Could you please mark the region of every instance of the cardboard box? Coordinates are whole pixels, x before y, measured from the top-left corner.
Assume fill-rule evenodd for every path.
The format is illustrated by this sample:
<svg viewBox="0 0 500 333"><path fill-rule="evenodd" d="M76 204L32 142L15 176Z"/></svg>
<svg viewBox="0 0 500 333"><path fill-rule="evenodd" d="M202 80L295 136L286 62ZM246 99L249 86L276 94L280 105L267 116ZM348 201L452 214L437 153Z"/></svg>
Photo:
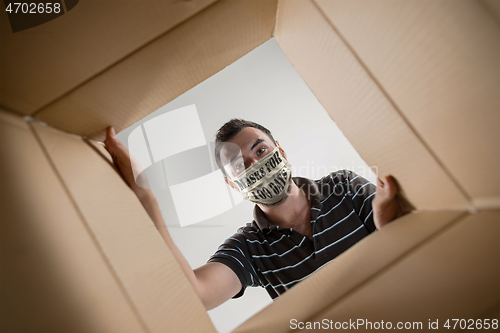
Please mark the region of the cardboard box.
<svg viewBox="0 0 500 333"><path fill-rule="evenodd" d="M380 174L394 174L416 211L362 241L239 327L236 332L277 332L293 330L290 322L350 321L358 318L373 321L421 321L427 331L428 320L465 319L498 318L499 291L500 189L500 26L498 1L464 1L256 0L210 0L193 2L81 1L72 11L48 23L13 35L4 12L1 16L0 92L2 153L1 168L1 331L95 331L116 332L215 331L204 308L144 210L112 166L104 151L90 140L103 138L104 129L112 124L119 132L178 96L273 37L315 95L367 163L378 166ZM50 126L22 119L25 114Z"/></svg>

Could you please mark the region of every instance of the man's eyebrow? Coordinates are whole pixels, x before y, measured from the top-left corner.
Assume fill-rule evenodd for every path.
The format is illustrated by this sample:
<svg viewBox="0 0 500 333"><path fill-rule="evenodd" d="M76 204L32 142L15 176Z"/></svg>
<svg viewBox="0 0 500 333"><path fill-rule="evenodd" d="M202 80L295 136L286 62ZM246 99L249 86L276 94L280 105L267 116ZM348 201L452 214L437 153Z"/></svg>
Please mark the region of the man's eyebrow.
<svg viewBox="0 0 500 333"><path fill-rule="evenodd" d="M259 138L259 139L256 140L251 147L251 151L252 150L259 144L265 140Z"/></svg>

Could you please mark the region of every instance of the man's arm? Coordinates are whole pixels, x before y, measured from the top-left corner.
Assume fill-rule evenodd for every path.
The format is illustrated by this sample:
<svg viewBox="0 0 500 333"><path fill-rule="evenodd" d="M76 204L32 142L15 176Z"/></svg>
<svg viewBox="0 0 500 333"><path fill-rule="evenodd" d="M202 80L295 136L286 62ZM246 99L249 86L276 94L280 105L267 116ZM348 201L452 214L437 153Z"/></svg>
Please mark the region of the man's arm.
<svg viewBox="0 0 500 333"><path fill-rule="evenodd" d="M129 153L127 149L118 139L113 128L109 127L106 134L105 147L110 154L113 160L115 165L127 183L137 196L152 220L167 245L180 265L183 271L205 306L207 310L214 308L228 300L239 292L242 286L238 277L230 268L223 264L215 262L208 263L192 271L190 266L171 238L164 222L156 199L151 190L142 188L136 184L133 174L131 161Z"/></svg>

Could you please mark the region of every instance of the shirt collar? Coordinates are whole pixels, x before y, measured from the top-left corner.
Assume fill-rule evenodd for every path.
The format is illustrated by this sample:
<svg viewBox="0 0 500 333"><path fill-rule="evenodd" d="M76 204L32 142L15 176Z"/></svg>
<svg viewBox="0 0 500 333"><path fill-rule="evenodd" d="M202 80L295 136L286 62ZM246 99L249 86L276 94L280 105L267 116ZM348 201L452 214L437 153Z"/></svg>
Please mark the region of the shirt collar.
<svg viewBox="0 0 500 333"><path fill-rule="evenodd" d="M319 183L313 180L301 177L292 177L292 179L299 188L304 190L306 194L309 193L311 197L311 208L316 208L320 210L311 210L311 218L315 219L321 209L322 205L321 201L322 201L326 198L328 193L325 193L325 190L323 182ZM253 213L255 222L259 228L264 234L271 230L279 228L268 220L264 212L260 209L258 205L255 205Z"/></svg>

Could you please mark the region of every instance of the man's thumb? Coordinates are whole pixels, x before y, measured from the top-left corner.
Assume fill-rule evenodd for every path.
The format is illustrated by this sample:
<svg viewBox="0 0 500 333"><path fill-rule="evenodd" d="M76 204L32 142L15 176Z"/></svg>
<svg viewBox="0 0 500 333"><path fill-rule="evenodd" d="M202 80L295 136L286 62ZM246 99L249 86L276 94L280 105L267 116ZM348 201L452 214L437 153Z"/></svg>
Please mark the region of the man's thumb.
<svg viewBox="0 0 500 333"><path fill-rule="evenodd" d="M389 175L385 177L385 183L387 187L388 192L391 198L395 196L396 195L398 190L397 185L393 177Z"/></svg>
<svg viewBox="0 0 500 333"><path fill-rule="evenodd" d="M107 132L108 130L108 135L113 138L116 138L116 133L113 127L111 125L109 128L108 126Z"/></svg>
<svg viewBox="0 0 500 333"><path fill-rule="evenodd" d="M117 138L116 133L113 127L111 126L109 126L106 131L106 137L105 142L108 143L116 144Z"/></svg>

